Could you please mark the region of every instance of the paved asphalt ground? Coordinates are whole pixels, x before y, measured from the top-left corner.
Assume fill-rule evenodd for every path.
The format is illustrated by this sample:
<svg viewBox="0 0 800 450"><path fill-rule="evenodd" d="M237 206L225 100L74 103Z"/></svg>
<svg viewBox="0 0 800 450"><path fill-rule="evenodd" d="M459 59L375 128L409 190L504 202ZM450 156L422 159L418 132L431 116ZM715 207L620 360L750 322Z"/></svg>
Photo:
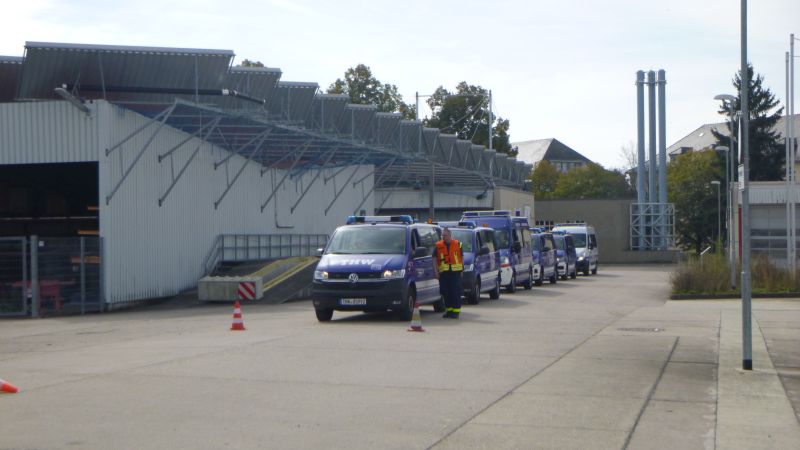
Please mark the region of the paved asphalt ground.
<svg viewBox="0 0 800 450"><path fill-rule="evenodd" d="M754 300L754 371L741 372L741 315L738 301L667 301L667 266L601 266L599 274L503 295L500 300L465 307L460 321L447 320L427 309L421 317L426 333L407 333L408 325L384 314L335 313L332 323L318 324L309 302L243 306L246 331L231 332L231 305L158 308L78 317L0 320L0 377L20 387L19 394L0 394L0 449L222 449L281 448L414 449L514 448L639 449L800 449L800 300Z"/></svg>

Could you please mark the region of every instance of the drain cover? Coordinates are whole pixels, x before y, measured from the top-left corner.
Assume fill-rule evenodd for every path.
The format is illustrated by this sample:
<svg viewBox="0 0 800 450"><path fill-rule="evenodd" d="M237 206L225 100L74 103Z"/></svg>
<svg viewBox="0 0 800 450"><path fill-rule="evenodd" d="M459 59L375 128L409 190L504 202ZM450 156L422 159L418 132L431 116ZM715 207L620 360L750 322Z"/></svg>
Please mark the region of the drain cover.
<svg viewBox="0 0 800 450"><path fill-rule="evenodd" d="M641 332L662 332L666 330L662 328L638 328L634 327L632 328L619 328L616 330L620 331Z"/></svg>

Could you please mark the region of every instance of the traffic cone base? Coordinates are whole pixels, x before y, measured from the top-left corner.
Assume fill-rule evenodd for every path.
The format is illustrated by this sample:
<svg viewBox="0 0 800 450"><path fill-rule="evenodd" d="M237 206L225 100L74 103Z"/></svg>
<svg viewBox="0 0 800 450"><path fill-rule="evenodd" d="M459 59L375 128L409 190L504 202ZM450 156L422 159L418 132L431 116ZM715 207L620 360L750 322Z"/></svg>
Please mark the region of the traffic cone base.
<svg viewBox="0 0 800 450"><path fill-rule="evenodd" d="M411 324L407 331L412 332L423 332L425 331L422 326L419 305L420 304L416 303L413 310Z"/></svg>
<svg viewBox="0 0 800 450"><path fill-rule="evenodd" d="M0 379L0 392L12 393L16 393L18 392L18 388L12 384Z"/></svg>
<svg viewBox="0 0 800 450"><path fill-rule="evenodd" d="M244 331L245 329L243 322L240 304L238 300L237 300L234 305L233 322L230 330L235 331Z"/></svg>

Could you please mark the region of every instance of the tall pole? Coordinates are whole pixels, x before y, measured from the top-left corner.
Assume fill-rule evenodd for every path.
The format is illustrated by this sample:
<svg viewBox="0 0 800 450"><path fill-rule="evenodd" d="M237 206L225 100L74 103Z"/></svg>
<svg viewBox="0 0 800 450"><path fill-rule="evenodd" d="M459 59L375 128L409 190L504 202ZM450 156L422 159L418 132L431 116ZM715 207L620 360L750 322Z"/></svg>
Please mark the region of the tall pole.
<svg viewBox="0 0 800 450"><path fill-rule="evenodd" d="M493 149L492 145L493 133L492 127L493 123L492 96L492 92L493 91L489 90L488 95L489 117L488 136L489 138L488 149L491 150Z"/></svg>
<svg viewBox="0 0 800 450"><path fill-rule="evenodd" d="M648 98L648 107L649 155L648 176L649 180L648 193L649 214L646 215L650 238L649 245L650 249L654 248L656 243L654 238L656 234L655 227L655 217L654 204L658 202L657 181L657 162L656 141L657 137L656 132L656 87L655 72L651 70L647 74Z"/></svg>
<svg viewBox="0 0 800 450"><path fill-rule="evenodd" d="M644 235L645 229L643 209L646 202L645 191L645 144L644 121L644 92L645 76L642 70L636 72L637 106L637 200L639 211L637 230L639 238L638 241L638 249L641 251L645 250L644 245Z"/></svg>
<svg viewBox="0 0 800 450"><path fill-rule="evenodd" d="M790 74L790 53L786 51L785 56L786 98L785 121L785 188L786 202L785 206L786 212L786 255L787 269L792 276L794 271L792 266L794 242L792 238L792 221L791 217L792 211L791 207L793 194L792 183L792 160L790 148L791 137L790 122L789 118L791 114L790 97L791 99Z"/></svg>
<svg viewBox="0 0 800 450"><path fill-rule="evenodd" d="M667 174L666 139L665 126L666 122L665 111L665 86L666 84L665 71L662 69L657 72L658 94L658 188L659 218L660 224L659 233L660 237L659 242L661 250L667 250L668 241L667 236L666 204L667 202Z"/></svg>
<svg viewBox="0 0 800 450"><path fill-rule="evenodd" d="M753 363L752 358L752 346L751 323L752 316L751 307L750 241L749 189L749 78L747 55L747 0L741 0L741 72L740 76L741 122L742 139L740 141L743 159L742 222L742 263L741 284L742 318L743 355L742 366L744 370L752 370Z"/></svg>
<svg viewBox="0 0 800 450"><path fill-rule="evenodd" d="M789 126L789 132L788 136L789 142L789 151L790 159L789 170L791 190L791 196L789 197L790 211L790 231L789 238L791 242L790 263L789 267L791 276L793 280L796 275L796 214L795 210L796 180L795 161L796 157L795 150L795 131L793 126ZM789 71L790 82L788 86L788 94L787 123L793 122L795 113L794 106L794 61L795 57L794 50L794 34L790 34Z"/></svg>
<svg viewBox="0 0 800 450"><path fill-rule="evenodd" d="M435 165L431 163L431 169L429 181L429 218L432 222L434 220L435 209L434 205L435 191ZM416 106L415 117L418 122L420 120L419 103L419 99L420 97L418 92L419 91L415 92ZM420 139L422 139L422 135L420 135Z"/></svg>
<svg viewBox="0 0 800 450"><path fill-rule="evenodd" d="M715 183L717 187L717 195L718 205L717 209L718 215L718 225L717 240L721 242L721 212L720 187L720 183L718 182L716 183ZM719 251L719 249L716 250Z"/></svg>

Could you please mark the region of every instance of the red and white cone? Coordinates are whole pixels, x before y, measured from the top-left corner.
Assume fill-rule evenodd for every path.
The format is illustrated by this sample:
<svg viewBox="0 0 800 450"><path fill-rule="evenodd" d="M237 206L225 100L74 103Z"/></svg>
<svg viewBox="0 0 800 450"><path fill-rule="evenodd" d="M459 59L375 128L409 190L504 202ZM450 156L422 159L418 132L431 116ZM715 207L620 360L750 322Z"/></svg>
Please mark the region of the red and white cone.
<svg viewBox="0 0 800 450"><path fill-rule="evenodd" d="M422 326L419 305L418 303L415 303L412 315L412 318L410 326L407 331L414 332L423 332L425 331Z"/></svg>
<svg viewBox="0 0 800 450"><path fill-rule="evenodd" d="M18 388L12 384L7 382L2 379L0 379L0 392L11 393L16 393L18 392Z"/></svg>
<svg viewBox="0 0 800 450"><path fill-rule="evenodd" d="M232 323L231 330L244 331L245 329L243 322L241 309L239 301L237 300L234 305L233 321Z"/></svg>

